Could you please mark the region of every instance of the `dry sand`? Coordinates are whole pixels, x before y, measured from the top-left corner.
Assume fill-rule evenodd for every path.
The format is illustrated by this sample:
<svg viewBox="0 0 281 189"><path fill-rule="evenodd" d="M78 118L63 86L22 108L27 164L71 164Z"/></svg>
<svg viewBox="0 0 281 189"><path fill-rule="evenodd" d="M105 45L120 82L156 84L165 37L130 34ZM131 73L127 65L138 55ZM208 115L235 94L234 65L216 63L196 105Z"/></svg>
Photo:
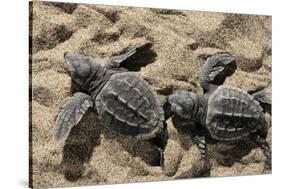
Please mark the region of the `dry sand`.
<svg viewBox="0 0 281 189"><path fill-rule="evenodd" d="M30 98L30 105L32 112L30 121L31 165L31 185L38 187L70 186L100 184L164 180L179 178L188 178L206 176L232 176L237 175L271 173L270 168L264 163L265 159L260 149L254 146L243 143L233 145L218 143L208 145L208 161L204 164L200 161L198 149L192 145L189 132L180 127L176 130L172 122L168 119L168 129L170 137L164 153L165 158L163 171L159 166L153 166L159 159L159 153L147 142L139 142L115 135L107 129L103 128L94 113L90 113L73 129L65 142L55 142L52 137L55 117L63 99L71 94L71 81L63 69L63 52L68 51L72 52L76 51L96 57L105 57L122 53L131 48L147 43L152 43L151 48L147 48L136 58L126 65L132 70L136 71L150 83L159 96L168 95L178 89L190 90L201 93L202 91L196 78L197 71L207 57L217 52L226 51L231 53L237 58L238 68L234 75L227 79L226 83L250 91L271 84L271 16L260 16L216 13L187 11L164 10L141 8L102 6L34 2L30 12L33 19L32 23L30 40L32 44L31 65L31 84L30 88L33 92ZM268 140L271 144L271 116L267 114L269 130Z"/></svg>

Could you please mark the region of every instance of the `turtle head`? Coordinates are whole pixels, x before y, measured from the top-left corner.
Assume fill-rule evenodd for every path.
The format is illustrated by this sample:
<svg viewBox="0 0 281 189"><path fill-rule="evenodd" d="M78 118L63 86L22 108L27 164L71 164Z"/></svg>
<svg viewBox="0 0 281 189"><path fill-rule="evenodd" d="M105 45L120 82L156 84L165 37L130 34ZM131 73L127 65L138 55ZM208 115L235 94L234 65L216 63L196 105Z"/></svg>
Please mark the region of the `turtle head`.
<svg viewBox="0 0 281 189"><path fill-rule="evenodd" d="M171 106L171 111L183 118L186 119L193 120L194 118L194 113L196 106L198 102L198 98L196 94L192 92L184 91L176 91L175 93L169 96L168 100Z"/></svg>
<svg viewBox="0 0 281 189"><path fill-rule="evenodd" d="M64 56L65 61L64 68L67 72L74 82L80 86L91 76L93 64L91 60L91 57L84 55L76 53L72 53L66 52L65 51Z"/></svg>

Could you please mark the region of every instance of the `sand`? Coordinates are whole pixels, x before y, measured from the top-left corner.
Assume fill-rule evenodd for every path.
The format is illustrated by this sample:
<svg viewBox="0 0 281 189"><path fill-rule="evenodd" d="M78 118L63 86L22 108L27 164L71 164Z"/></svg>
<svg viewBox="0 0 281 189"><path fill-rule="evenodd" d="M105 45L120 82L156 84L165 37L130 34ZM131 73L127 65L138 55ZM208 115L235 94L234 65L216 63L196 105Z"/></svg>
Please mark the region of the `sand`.
<svg viewBox="0 0 281 189"><path fill-rule="evenodd" d="M30 107L32 111L30 122L30 164L30 186L41 187L70 186L168 180L180 178L186 178L216 176L228 176L271 173L271 168L266 165L264 156L259 147L245 143L235 144L213 143L208 144L208 160L204 163L200 160L198 149L192 144L190 134L184 126L176 127L171 120L167 121L169 136L168 143L164 153L164 164L163 169L156 165L159 160L159 153L150 143L143 141L136 141L114 134L103 126L94 113L88 113L77 126L73 128L69 136L65 142L55 142L52 137L55 118L63 99L71 94L71 80L63 69L63 53L67 51L78 52L101 58L122 53L130 49L144 44L148 44L140 55L126 65L131 70L136 71L149 82L160 98L170 94L179 89L190 90L199 93L203 92L196 77L199 68L209 56L217 52L228 51L236 57L238 66L237 71L226 80L226 84L242 88L247 91L252 91L271 84L271 16L260 16L172 10L164 10L141 8L86 5L34 2L30 12L32 20L30 30L30 41L33 45L30 49L30 90L32 94L30 98ZM271 115L266 114L269 129L268 140L271 145Z"/></svg>

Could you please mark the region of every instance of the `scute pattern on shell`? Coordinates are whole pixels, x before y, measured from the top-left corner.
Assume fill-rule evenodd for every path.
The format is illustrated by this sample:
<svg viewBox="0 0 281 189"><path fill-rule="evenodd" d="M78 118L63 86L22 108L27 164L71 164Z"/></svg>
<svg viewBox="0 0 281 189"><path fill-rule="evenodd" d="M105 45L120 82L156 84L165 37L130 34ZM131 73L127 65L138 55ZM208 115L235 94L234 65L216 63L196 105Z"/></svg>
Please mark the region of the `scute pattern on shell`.
<svg viewBox="0 0 281 189"><path fill-rule="evenodd" d="M218 140L222 140L227 141L233 140L240 139L247 136L252 133L256 132L265 122L265 118L261 107L258 102L254 100L252 96L246 93L239 89L233 87L225 86L219 86L215 92L210 95L208 102L208 108L206 120L206 125L212 137Z"/></svg>
<svg viewBox="0 0 281 189"><path fill-rule="evenodd" d="M157 133L161 132L164 126L164 113L157 95L150 87L148 83L135 73L131 72L126 72L124 73L117 73L112 76L96 98L96 107L101 120L103 120L105 126L114 132L119 134L131 136L141 139L149 139L155 137Z"/></svg>

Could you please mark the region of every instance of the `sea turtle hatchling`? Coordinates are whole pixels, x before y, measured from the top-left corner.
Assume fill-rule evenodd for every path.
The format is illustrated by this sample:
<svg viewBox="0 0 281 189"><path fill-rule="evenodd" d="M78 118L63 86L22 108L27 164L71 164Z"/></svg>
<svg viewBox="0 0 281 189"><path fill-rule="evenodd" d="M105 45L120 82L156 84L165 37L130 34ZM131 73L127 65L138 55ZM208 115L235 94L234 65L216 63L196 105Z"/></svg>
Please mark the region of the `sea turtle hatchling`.
<svg viewBox="0 0 281 189"><path fill-rule="evenodd" d="M196 94L192 92L184 91L178 91L168 97L168 103L170 104L171 112L175 113L175 115L187 120L191 120L199 123L201 131L207 131L207 136L219 141L235 141L243 139L253 139L262 149L267 158L271 158L271 152L268 144L266 140L267 134L267 129L265 117L262 106L260 104L257 100L266 100L267 104L272 103L266 98L262 98L261 95L265 94L265 92L261 92L251 95L240 89L233 87L222 85L225 79L233 73L236 68L235 58L231 55L227 53L220 53L208 58L200 70L198 76L200 84L204 91L204 94ZM205 138L206 134L196 134L193 141L197 144L203 157L205 157L205 149L206 151Z"/></svg>
<svg viewBox="0 0 281 189"><path fill-rule="evenodd" d="M160 152L161 157L160 164L162 160L162 152L165 144L161 142L161 138L165 132L164 113L161 103L155 92L151 88L147 82L134 72L130 72L120 66L121 63L136 53L137 49L135 48L124 54L118 56L114 56L103 60L104 64L100 64L92 57L76 53L64 53L65 63L64 68L75 83L80 87L81 91L66 99L56 119L54 134L54 138L58 140L66 138L72 128L78 123L88 110L94 108L98 114L99 118L103 125L115 133L142 140L149 140L155 145Z"/></svg>

